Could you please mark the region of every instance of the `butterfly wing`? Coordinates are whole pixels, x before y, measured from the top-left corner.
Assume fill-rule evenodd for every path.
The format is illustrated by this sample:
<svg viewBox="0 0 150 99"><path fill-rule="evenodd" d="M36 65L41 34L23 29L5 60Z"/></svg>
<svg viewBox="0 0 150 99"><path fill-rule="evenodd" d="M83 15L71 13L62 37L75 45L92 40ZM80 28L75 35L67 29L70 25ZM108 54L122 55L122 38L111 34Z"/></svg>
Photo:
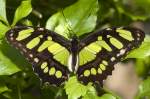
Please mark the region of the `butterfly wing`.
<svg viewBox="0 0 150 99"><path fill-rule="evenodd" d="M129 51L133 49L138 47L142 42L144 39L144 34L141 30L133 28L108 28L101 31L96 32L89 35L81 40L79 45L80 49L79 56L79 66L77 71L78 79L84 83L85 84L87 84L89 82L96 82L101 84L99 85L102 85L104 78L105 80L107 76L111 74L115 64L120 61L121 61L122 58L126 56Z"/></svg>
<svg viewBox="0 0 150 99"><path fill-rule="evenodd" d="M70 52L70 47L69 49L70 43L68 40L61 36L53 32L43 28L38 27L36 28L24 26L18 26L8 31L6 34L7 41L10 43L15 47L20 50L20 51L32 65L35 72L35 73L39 75L43 82L48 82L51 84L57 85L57 86L61 85L64 81L68 79L69 71L67 68L67 63ZM63 60L62 58L63 55Z"/></svg>

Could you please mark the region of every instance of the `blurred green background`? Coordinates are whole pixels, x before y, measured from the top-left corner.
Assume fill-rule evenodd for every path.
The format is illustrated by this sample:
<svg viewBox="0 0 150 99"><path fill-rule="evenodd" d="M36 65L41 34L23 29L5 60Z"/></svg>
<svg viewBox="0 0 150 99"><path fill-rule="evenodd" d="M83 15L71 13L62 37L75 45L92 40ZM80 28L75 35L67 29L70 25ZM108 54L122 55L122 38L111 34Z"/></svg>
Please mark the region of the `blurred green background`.
<svg viewBox="0 0 150 99"><path fill-rule="evenodd" d="M0 0L0 99L68 99L78 99L80 96L80 99L150 99L150 48L150 36L149 38L150 30L150 0L31 0ZM5 42L5 33L12 27L16 25L41 26L54 31L66 37L66 35L69 31L67 26L70 25L72 30L79 36L88 32L108 27L119 26L133 26L141 29L146 32L146 37L144 42L140 48L135 50L130 53L124 61L116 65L112 76L109 76L107 80L104 83L104 88L100 88L100 91L96 92L97 91L91 85L85 86L78 83L74 77L70 78L70 79L64 87L57 88L52 86L46 86L48 85L41 86L40 81L37 76L33 72L31 66L18 51ZM70 87L70 82L74 83ZM101 94L101 96L97 96L97 93ZM64 19L70 20L65 22ZM63 11L64 17L62 14Z"/></svg>

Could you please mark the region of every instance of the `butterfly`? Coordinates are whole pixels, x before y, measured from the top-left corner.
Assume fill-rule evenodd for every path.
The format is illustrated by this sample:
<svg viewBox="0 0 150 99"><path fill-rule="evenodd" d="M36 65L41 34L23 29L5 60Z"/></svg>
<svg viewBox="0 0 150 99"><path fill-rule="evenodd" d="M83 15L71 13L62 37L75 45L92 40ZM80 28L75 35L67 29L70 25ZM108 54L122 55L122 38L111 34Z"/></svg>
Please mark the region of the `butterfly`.
<svg viewBox="0 0 150 99"><path fill-rule="evenodd" d="M39 77L43 82L47 82L53 85L59 86L65 83L69 78L72 74L77 76L78 80L82 83L86 85L90 82L97 83L102 85L104 80L108 77L107 76L112 74L112 70L114 69L114 65L119 62L133 49L139 47L143 40L145 36L144 32L139 29L135 28L125 27L119 27L107 28L100 31L92 32L85 36L78 37L74 35L69 40L61 35L54 32L41 27L18 26L16 26L8 31L6 34L6 38L8 42L19 50L26 58L32 65L34 71Z"/></svg>

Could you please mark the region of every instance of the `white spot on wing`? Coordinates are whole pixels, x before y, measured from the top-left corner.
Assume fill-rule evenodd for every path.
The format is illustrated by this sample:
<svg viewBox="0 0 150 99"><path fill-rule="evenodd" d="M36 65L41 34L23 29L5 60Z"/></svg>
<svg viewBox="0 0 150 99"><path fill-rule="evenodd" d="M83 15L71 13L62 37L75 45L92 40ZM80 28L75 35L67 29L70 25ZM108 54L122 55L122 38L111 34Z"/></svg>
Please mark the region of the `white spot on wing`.
<svg viewBox="0 0 150 99"><path fill-rule="evenodd" d="M18 46L21 47L23 45L19 43Z"/></svg>
<svg viewBox="0 0 150 99"><path fill-rule="evenodd" d="M113 37L111 35L107 35L107 38Z"/></svg>
<svg viewBox="0 0 150 99"><path fill-rule="evenodd" d="M115 56L114 58L113 56L111 59L112 62L116 60Z"/></svg>
<svg viewBox="0 0 150 99"><path fill-rule="evenodd" d="M118 58L120 55L120 53L118 53L117 56Z"/></svg>
<svg viewBox="0 0 150 99"><path fill-rule="evenodd" d="M113 30L110 28L106 28L106 30Z"/></svg>
<svg viewBox="0 0 150 99"><path fill-rule="evenodd" d="M20 53L23 55L24 53L21 51Z"/></svg>
<svg viewBox="0 0 150 99"><path fill-rule="evenodd" d="M42 27L38 28L39 31L44 31L44 28L40 28Z"/></svg>
<svg viewBox="0 0 150 99"><path fill-rule="evenodd" d="M12 37L10 37L11 42L13 40L15 39Z"/></svg>
<svg viewBox="0 0 150 99"><path fill-rule="evenodd" d="M120 51L120 55L121 55L125 54L126 50L127 49L121 49Z"/></svg>
<svg viewBox="0 0 150 99"><path fill-rule="evenodd" d="M140 39L141 38L137 38L138 42Z"/></svg>
<svg viewBox="0 0 150 99"><path fill-rule="evenodd" d="M34 58L34 62L38 63L39 61L39 59L38 58Z"/></svg>
<svg viewBox="0 0 150 99"><path fill-rule="evenodd" d="M26 53L27 51L25 48L21 49L24 50L22 51Z"/></svg>
<svg viewBox="0 0 150 99"><path fill-rule="evenodd" d="M33 55L34 54L29 54L29 58L30 56L32 59Z"/></svg>
<svg viewBox="0 0 150 99"><path fill-rule="evenodd" d="M136 33L138 34L136 35L140 37L140 33Z"/></svg>
<svg viewBox="0 0 150 99"><path fill-rule="evenodd" d="M12 38L13 34L13 33L11 33L10 35Z"/></svg>
<svg viewBox="0 0 150 99"><path fill-rule="evenodd" d="M117 54L117 58L118 57L125 54L126 50L127 49L121 49L119 53Z"/></svg>

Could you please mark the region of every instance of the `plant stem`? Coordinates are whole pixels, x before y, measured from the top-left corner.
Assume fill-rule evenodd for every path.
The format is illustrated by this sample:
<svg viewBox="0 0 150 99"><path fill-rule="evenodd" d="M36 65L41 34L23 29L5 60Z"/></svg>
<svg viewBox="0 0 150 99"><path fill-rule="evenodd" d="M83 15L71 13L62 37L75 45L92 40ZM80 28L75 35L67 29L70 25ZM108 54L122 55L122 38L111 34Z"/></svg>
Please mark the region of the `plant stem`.
<svg viewBox="0 0 150 99"><path fill-rule="evenodd" d="M20 90L20 86L18 85L17 84L18 94L18 99L22 99Z"/></svg>

